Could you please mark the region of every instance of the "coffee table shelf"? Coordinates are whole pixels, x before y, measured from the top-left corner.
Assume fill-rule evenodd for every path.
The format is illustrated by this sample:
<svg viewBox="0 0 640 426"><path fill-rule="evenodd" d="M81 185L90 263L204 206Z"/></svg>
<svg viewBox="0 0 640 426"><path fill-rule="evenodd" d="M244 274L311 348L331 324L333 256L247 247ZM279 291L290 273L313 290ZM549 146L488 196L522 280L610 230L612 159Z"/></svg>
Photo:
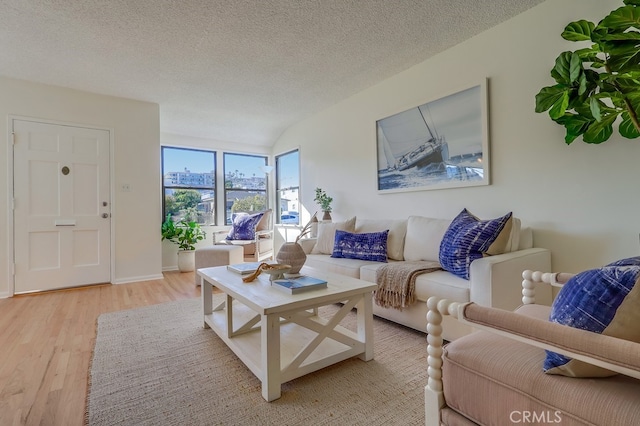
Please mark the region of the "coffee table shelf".
<svg viewBox="0 0 640 426"><path fill-rule="evenodd" d="M305 273L327 280L328 288L295 295L289 295L271 287L266 275L249 284L242 283L240 275L228 271L223 267L199 269L198 274L202 280L202 291L204 327L212 329L238 357L262 382L262 395L268 402L281 397L281 384L301 376L352 357L357 356L366 361L373 359L373 321L371 292L376 288L375 284L342 276L307 269ZM357 310L357 330L351 331L338 324L355 306ZM339 302L343 304L331 318L322 318L317 315L319 307ZM224 293L212 295L212 287L216 287Z"/></svg>

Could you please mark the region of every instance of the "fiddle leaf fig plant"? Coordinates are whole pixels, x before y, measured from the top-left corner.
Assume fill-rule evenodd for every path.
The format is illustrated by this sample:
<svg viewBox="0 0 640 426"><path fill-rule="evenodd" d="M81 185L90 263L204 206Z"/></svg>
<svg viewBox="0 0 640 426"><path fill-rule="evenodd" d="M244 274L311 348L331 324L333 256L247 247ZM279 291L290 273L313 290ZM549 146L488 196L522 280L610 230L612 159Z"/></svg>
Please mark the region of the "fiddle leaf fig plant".
<svg viewBox="0 0 640 426"><path fill-rule="evenodd" d="M624 6L614 10L597 24L584 20L575 21L568 24L561 35L566 40L577 42L591 42L590 47L563 52L558 56L550 73L557 84L542 88L536 96L535 111L539 113L547 111L551 119L566 129L565 141L568 145L581 136L585 143L598 144L608 140L613 133L615 121L620 117L618 129L621 136L631 139L640 136L640 10L640 0L623 0Z"/></svg>
<svg viewBox="0 0 640 426"><path fill-rule="evenodd" d="M195 250L195 244L199 241L203 240L206 236L205 230L204 232L197 222L184 219L181 220L176 223L171 219L171 215L169 213L162 225L161 230L162 240L166 239L178 245L181 250Z"/></svg>

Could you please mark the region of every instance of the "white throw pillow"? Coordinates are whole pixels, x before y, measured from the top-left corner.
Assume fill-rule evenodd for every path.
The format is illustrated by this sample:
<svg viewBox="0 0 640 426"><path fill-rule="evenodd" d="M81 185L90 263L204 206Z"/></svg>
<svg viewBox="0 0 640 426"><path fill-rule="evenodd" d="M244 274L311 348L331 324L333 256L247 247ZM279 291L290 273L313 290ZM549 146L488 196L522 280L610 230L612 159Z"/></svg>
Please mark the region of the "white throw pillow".
<svg viewBox="0 0 640 426"><path fill-rule="evenodd" d="M419 216L409 216L407 223L407 229L404 248L404 259L407 261L439 261L439 255L440 243L452 220L431 218Z"/></svg>
<svg viewBox="0 0 640 426"><path fill-rule="evenodd" d="M520 243L521 221L520 219L514 217L512 220L512 229L510 235L509 241L506 247L505 252L506 253L517 251L519 248Z"/></svg>
<svg viewBox="0 0 640 426"><path fill-rule="evenodd" d="M404 260L403 256L404 252L404 244L407 227L407 220L383 220L357 219L355 230L356 233L369 233L380 232L385 230L389 230L387 242L387 258L394 260Z"/></svg>
<svg viewBox="0 0 640 426"><path fill-rule="evenodd" d="M332 254L333 250L336 230L340 230L353 233L355 229L356 216L344 222L318 222L318 234L317 241L310 254Z"/></svg>

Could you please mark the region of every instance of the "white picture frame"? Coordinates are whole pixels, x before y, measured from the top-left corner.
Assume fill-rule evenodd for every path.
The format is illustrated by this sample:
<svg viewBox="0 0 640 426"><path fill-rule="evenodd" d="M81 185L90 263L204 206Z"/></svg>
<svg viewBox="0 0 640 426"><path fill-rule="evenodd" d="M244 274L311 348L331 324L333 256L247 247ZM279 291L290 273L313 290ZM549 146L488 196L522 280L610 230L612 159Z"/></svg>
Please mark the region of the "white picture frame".
<svg viewBox="0 0 640 426"><path fill-rule="evenodd" d="M486 185L490 185L487 79L479 83L386 117L376 120L377 176L377 191L381 193L443 189Z"/></svg>

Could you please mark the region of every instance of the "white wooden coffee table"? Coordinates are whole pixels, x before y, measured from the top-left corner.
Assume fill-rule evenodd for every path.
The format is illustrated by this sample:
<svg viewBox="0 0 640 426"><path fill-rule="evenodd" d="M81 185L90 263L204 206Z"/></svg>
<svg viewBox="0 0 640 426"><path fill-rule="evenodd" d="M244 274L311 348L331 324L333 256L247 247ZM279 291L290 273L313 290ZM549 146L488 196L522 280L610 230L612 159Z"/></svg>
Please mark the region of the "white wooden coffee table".
<svg viewBox="0 0 640 426"><path fill-rule="evenodd" d="M253 283L243 283L241 275L227 270L226 266L200 269L196 272L201 277L202 301L205 328L211 328L262 382L262 396L269 402L281 397L281 384L330 365L355 356L365 361L373 360L373 332L372 291L376 289L376 284L335 274L327 273L305 267L301 272L306 275L324 279L328 282L327 288L291 295L278 289L272 288L267 274L262 274ZM354 333L338 324L353 307L357 307L357 329ZM332 318L326 319L318 317L318 307L339 303L344 303ZM216 295L216 306L212 300L212 287L222 290L223 295Z"/></svg>

